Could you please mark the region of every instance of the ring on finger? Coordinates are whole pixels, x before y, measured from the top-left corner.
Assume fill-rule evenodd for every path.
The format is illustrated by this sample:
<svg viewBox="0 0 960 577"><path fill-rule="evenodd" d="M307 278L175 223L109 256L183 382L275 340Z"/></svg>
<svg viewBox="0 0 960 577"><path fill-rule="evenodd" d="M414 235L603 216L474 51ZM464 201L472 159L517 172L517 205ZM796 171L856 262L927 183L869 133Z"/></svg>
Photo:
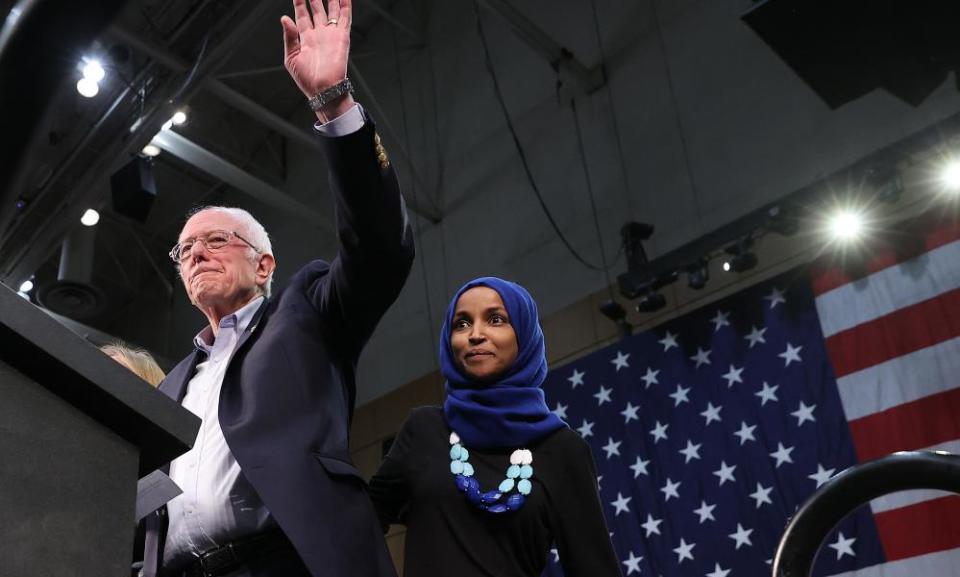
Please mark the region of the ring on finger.
<svg viewBox="0 0 960 577"><path fill-rule="evenodd" d="M327 26L335 25L338 23L338 19L336 18L330 18L326 23Z"/></svg>

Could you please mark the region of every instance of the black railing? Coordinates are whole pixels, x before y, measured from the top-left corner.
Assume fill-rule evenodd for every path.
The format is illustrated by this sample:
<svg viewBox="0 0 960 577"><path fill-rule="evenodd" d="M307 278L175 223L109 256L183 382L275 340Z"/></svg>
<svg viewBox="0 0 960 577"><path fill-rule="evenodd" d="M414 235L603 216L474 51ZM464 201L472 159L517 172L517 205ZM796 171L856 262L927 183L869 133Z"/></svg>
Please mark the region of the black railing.
<svg viewBox="0 0 960 577"><path fill-rule="evenodd" d="M914 489L937 489L960 494L960 456L942 452L900 452L869 462L853 466L830 479L801 506L789 522L778 546L773 565L773 577L809 577L818 551L831 530L851 512L875 498L895 492Z"/></svg>

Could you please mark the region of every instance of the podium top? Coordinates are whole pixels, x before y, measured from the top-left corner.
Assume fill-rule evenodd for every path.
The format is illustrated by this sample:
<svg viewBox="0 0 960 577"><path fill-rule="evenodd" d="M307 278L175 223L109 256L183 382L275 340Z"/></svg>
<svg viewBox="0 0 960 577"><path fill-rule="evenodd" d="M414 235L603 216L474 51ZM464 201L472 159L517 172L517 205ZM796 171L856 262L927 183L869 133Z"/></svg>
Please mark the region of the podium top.
<svg viewBox="0 0 960 577"><path fill-rule="evenodd" d="M197 417L114 361L91 344L66 328L4 285L0 284L0 361L14 368L108 428L140 449L140 476L144 475L189 450L196 438L200 422Z"/></svg>

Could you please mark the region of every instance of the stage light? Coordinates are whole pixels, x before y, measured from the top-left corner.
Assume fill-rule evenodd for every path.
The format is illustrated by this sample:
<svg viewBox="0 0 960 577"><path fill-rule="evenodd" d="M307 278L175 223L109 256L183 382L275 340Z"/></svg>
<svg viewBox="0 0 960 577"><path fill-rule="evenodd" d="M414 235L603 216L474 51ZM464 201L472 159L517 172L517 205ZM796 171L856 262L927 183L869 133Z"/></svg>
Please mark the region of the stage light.
<svg viewBox="0 0 960 577"><path fill-rule="evenodd" d="M22 282L19 288L19 292L24 293L28 293L34 288L34 284L32 279L28 279Z"/></svg>
<svg viewBox="0 0 960 577"><path fill-rule="evenodd" d="M85 77L79 80L76 85L77 91L83 96L87 98L91 98L97 95L99 91L99 86L97 82L89 78Z"/></svg>
<svg viewBox="0 0 960 577"><path fill-rule="evenodd" d="M700 290L705 287L709 280L709 262L705 259L701 258L695 263L691 265L687 268L687 273L688 285L691 289Z"/></svg>
<svg viewBox="0 0 960 577"><path fill-rule="evenodd" d="M177 110L170 120L173 125L181 125L186 122L187 116L185 112Z"/></svg>
<svg viewBox="0 0 960 577"><path fill-rule="evenodd" d="M157 146L151 143L145 146L141 151L142 154L151 157L156 157L161 153L161 149Z"/></svg>
<svg viewBox="0 0 960 577"><path fill-rule="evenodd" d="M955 193L960 190L960 161L951 161L942 170L940 178L941 182L947 191Z"/></svg>
<svg viewBox="0 0 960 577"><path fill-rule="evenodd" d="M758 264L758 257L750 250L753 245L753 239L748 235L736 243L727 247L725 251L731 257L723 263L723 270L726 272L744 272L753 268Z"/></svg>
<svg viewBox="0 0 960 577"><path fill-rule="evenodd" d="M105 71L98 60L88 60L83 67L82 72L84 78L91 80L96 83L100 82L105 76Z"/></svg>
<svg viewBox="0 0 960 577"><path fill-rule="evenodd" d="M649 313L657 311L665 307L666 305L666 299L662 294L655 292L648 292L639 299L636 306L636 311L643 313Z"/></svg>
<svg viewBox="0 0 960 577"><path fill-rule="evenodd" d="M90 227L95 225L99 222L100 216L96 210L92 209L87 209L84 213L81 218L81 223L86 226Z"/></svg>
<svg viewBox="0 0 960 577"><path fill-rule="evenodd" d="M846 208L844 209L838 209L830 218L828 222L828 227L831 234L835 239L847 242L857 239L863 233L865 226L865 220L863 214L859 211L852 209Z"/></svg>

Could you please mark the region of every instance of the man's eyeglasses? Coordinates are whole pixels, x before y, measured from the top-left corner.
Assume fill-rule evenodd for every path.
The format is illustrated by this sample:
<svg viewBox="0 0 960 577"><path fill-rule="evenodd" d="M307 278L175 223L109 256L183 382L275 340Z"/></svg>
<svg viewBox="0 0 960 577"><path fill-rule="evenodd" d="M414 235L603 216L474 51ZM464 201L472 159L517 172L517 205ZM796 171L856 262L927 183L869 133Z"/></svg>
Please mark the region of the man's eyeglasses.
<svg viewBox="0 0 960 577"><path fill-rule="evenodd" d="M205 235L199 237L186 239L175 245L168 254L175 263L179 264L188 259L193 247L195 243L200 242L209 251L214 252L219 250L228 245L233 238L237 238L252 248L258 253L262 252L252 244L237 233L232 231L219 230L210 232Z"/></svg>

